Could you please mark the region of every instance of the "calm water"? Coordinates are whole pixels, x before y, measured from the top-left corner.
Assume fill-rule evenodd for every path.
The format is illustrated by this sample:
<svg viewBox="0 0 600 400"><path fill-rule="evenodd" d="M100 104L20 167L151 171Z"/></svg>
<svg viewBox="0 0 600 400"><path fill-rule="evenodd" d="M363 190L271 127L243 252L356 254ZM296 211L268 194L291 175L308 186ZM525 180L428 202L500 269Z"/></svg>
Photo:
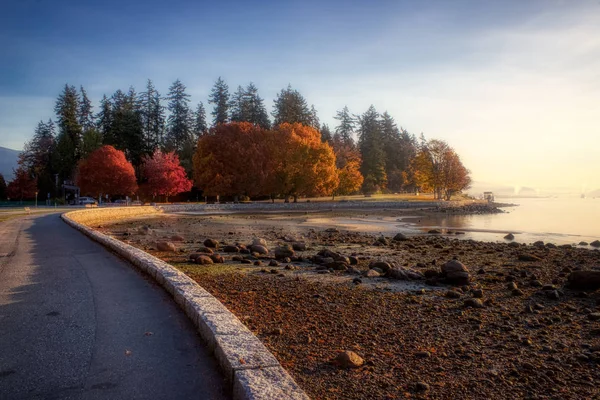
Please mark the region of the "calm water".
<svg viewBox="0 0 600 400"><path fill-rule="evenodd" d="M529 243L534 241L541 240L558 244L575 243L582 241L590 242L600 238L600 199L561 198L510 199L502 198L500 202L519 204L519 206L503 208L507 212L502 214L486 215L435 216L416 220L406 220L411 222L410 227L415 228L427 229L433 227L464 230L468 232L468 236L478 240L495 241L502 240L503 233L512 232L516 237L516 241Z"/></svg>
<svg viewBox="0 0 600 400"><path fill-rule="evenodd" d="M346 229L373 233L392 234L399 231L410 233L423 233L433 228L437 228L462 231L467 233L458 237L468 239L503 242L503 237L508 233L513 233L517 242L530 243L540 240L557 244L576 244L582 241L591 242L600 238L600 199L560 198L512 199L504 198L498 201L505 203L519 204L519 206L502 208L507 213L484 215L450 215L440 214L423 217L416 217L401 213L396 217L378 217L370 216L350 218L309 218L303 225L320 227L332 224Z"/></svg>

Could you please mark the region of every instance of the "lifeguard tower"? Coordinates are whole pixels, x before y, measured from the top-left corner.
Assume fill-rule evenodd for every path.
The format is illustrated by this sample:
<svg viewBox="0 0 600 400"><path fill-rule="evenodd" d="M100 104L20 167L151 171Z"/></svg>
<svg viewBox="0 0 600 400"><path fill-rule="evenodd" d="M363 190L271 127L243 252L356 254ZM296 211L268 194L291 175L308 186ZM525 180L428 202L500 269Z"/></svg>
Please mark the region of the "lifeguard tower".
<svg viewBox="0 0 600 400"><path fill-rule="evenodd" d="M494 196L493 192L484 192L483 195L483 199L488 201L489 202L494 202Z"/></svg>

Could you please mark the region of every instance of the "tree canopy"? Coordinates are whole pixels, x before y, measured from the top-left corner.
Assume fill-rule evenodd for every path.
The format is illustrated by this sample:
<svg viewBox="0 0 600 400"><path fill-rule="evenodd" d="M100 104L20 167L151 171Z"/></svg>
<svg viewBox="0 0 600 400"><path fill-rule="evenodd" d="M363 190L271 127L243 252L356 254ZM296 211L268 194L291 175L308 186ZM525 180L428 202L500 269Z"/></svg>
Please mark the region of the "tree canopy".
<svg viewBox="0 0 600 400"><path fill-rule="evenodd" d="M95 197L102 194L115 195L132 195L137 191L138 187L136 181L135 172L133 166L126 158L124 153L109 145L104 145L79 162L77 174L77 182L83 195L90 195Z"/></svg>

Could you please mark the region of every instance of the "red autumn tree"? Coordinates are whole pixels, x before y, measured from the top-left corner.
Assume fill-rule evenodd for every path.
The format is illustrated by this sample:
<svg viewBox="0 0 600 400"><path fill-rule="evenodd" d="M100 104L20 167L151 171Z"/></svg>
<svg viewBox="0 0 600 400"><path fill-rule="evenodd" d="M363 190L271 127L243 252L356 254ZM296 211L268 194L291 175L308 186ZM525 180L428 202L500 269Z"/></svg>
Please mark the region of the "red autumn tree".
<svg viewBox="0 0 600 400"><path fill-rule="evenodd" d="M169 197L184 192L190 191L192 187L192 182L188 179L185 171L181 164L178 156L173 152L164 153L157 149L151 157L144 157L143 162L143 174L147 179L148 191L154 196L165 195L167 203Z"/></svg>
<svg viewBox="0 0 600 400"><path fill-rule="evenodd" d="M124 153L108 145L106 145L94 151L86 158L79 162L77 173L77 183L80 188L82 194L94 196L105 194L112 195L133 195L138 189L134 169L131 163L127 161Z"/></svg>
<svg viewBox="0 0 600 400"><path fill-rule="evenodd" d="M7 189L7 194L8 198L14 199L18 199L21 201L25 199L31 199L36 196L37 186L37 180L31 177L24 167L20 167L14 171L15 178L8 184Z"/></svg>

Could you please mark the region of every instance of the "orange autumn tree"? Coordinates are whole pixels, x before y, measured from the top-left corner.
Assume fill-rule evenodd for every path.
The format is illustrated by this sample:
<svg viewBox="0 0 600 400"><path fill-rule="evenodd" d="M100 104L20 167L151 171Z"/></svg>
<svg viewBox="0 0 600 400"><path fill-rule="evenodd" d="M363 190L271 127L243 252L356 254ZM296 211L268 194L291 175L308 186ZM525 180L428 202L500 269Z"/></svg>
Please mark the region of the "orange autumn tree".
<svg viewBox="0 0 600 400"><path fill-rule="evenodd" d="M124 153L108 145L106 145L94 151L86 158L81 160L78 165L76 180L82 194L94 196L99 196L104 194L113 195L132 195L137 191L138 187L136 181L135 172L132 164L127 161Z"/></svg>
<svg viewBox="0 0 600 400"><path fill-rule="evenodd" d="M163 195L168 203L168 198L184 192L190 191L192 187L192 182L188 179L184 168L181 166L179 158L174 151L170 152L164 153L158 148L152 156L143 158L143 174L147 179L147 190L151 193L153 197Z"/></svg>
<svg viewBox="0 0 600 400"><path fill-rule="evenodd" d="M270 132L248 122L218 124L199 140L197 149L193 157L194 171L194 178L197 186L203 190L206 195L229 195L237 198L242 195L247 196L263 195L268 193L267 182L272 171L271 156L268 152L268 145Z"/></svg>
<svg viewBox="0 0 600 400"><path fill-rule="evenodd" d="M336 195L346 195L353 194L359 191L363 183L364 179L360 171L362 160L360 152L356 149L355 145L336 136L332 142L333 147L336 158L336 168L338 169L339 183L333 194Z"/></svg>
<svg viewBox="0 0 600 400"><path fill-rule="evenodd" d="M270 139L269 151L273 158L273 173L271 177L271 185L273 193L285 195L285 201L288 202L291 195L297 201L298 196L312 196L331 195L340 183L335 163L335 155L330 145L321 141L321 135L316 129L297 123L292 124L284 123L277 127Z"/></svg>
<svg viewBox="0 0 600 400"><path fill-rule="evenodd" d="M422 145L412 162L411 167L415 182L422 190L433 192L434 198L450 200L451 196L464 190L469 188L471 184L470 171L464 167L457 153L444 141L432 139L426 142Z"/></svg>

